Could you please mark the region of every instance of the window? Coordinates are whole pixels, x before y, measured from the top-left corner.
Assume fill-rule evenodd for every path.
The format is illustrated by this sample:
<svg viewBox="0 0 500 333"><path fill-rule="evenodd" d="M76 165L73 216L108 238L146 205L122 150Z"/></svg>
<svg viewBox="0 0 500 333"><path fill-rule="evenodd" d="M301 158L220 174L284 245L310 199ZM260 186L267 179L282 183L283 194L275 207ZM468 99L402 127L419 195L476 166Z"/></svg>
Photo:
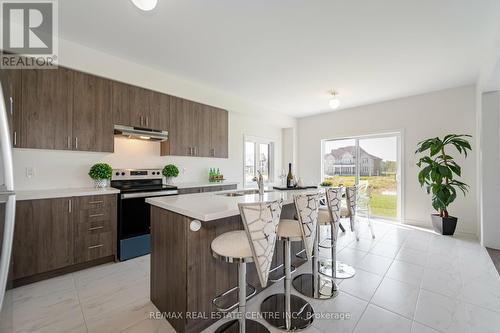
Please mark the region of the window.
<svg viewBox="0 0 500 333"><path fill-rule="evenodd" d="M394 133L341 139L322 140L322 180L329 180L336 186L342 185L349 186L367 181L370 189L370 208L372 216L394 219L402 218L402 202L400 178L400 133Z"/></svg>
<svg viewBox="0 0 500 333"><path fill-rule="evenodd" d="M266 139L253 137L245 137L244 150L244 176L245 186L252 185L254 184L253 178L257 175L257 171L261 171L265 182L272 182L274 173L274 143L271 141Z"/></svg>

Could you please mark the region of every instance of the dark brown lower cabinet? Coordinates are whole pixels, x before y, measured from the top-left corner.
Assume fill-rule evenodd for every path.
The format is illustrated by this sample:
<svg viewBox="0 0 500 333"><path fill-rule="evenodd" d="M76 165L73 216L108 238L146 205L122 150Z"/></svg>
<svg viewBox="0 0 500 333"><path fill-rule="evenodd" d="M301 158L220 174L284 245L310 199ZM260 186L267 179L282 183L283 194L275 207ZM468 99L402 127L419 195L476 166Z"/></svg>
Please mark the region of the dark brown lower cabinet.
<svg viewBox="0 0 500 333"><path fill-rule="evenodd" d="M16 205L16 220L13 250L13 278L16 286L76 270L74 265L113 256L116 252L116 195L103 195L101 196L74 197L34 200L18 201ZM18 282L23 280L28 282Z"/></svg>
<svg viewBox="0 0 500 333"><path fill-rule="evenodd" d="M56 199L50 199L23 201L17 202L16 209L16 220L13 251L14 279L17 279L60 268L73 264L73 222L71 216L71 198L60 198Z"/></svg>

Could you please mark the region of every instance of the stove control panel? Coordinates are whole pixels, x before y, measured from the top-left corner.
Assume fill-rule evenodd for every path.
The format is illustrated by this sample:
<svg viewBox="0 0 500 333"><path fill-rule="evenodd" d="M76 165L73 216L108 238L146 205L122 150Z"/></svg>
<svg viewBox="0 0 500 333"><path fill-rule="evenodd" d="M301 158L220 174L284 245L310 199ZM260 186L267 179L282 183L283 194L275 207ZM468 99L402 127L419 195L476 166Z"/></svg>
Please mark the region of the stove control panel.
<svg viewBox="0 0 500 333"><path fill-rule="evenodd" d="M162 179L162 169L113 169L112 180L123 180L144 179Z"/></svg>

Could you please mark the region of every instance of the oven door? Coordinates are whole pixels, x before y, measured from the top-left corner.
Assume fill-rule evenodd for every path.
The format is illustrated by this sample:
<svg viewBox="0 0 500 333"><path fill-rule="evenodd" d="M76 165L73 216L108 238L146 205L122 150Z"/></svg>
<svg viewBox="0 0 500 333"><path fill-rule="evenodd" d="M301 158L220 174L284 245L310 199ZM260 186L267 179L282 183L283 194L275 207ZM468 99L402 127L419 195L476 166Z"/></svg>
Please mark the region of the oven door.
<svg viewBox="0 0 500 333"><path fill-rule="evenodd" d="M119 244L118 251L119 260L122 261L151 253L150 252L150 205L145 202L146 198L173 195L177 194L177 190L170 190L166 191L131 193L125 193L120 195L119 212L118 237Z"/></svg>

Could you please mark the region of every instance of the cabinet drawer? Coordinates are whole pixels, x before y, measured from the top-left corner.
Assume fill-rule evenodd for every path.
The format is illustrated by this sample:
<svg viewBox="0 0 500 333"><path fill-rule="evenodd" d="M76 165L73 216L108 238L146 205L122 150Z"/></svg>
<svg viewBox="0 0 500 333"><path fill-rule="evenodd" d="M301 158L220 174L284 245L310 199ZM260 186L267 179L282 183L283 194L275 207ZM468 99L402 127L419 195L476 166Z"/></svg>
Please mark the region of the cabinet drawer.
<svg viewBox="0 0 500 333"><path fill-rule="evenodd" d="M78 197L79 210L102 210L110 207L111 206L116 207L116 203L117 197L113 194L109 195L105 195L89 196Z"/></svg>
<svg viewBox="0 0 500 333"><path fill-rule="evenodd" d="M114 229L113 223L116 223L110 219L105 219L99 220L95 219L97 220L92 220L82 221L75 226L76 232L76 237L85 237L89 234L99 233L113 231Z"/></svg>
<svg viewBox="0 0 500 333"><path fill-rule="evenodd" d="M97 231L91 232L87 231L87 233L75 238L75 262L78 263L84 262L108 256L114 255L115 251L115 235L114 231L96 232Z"/></svg>

